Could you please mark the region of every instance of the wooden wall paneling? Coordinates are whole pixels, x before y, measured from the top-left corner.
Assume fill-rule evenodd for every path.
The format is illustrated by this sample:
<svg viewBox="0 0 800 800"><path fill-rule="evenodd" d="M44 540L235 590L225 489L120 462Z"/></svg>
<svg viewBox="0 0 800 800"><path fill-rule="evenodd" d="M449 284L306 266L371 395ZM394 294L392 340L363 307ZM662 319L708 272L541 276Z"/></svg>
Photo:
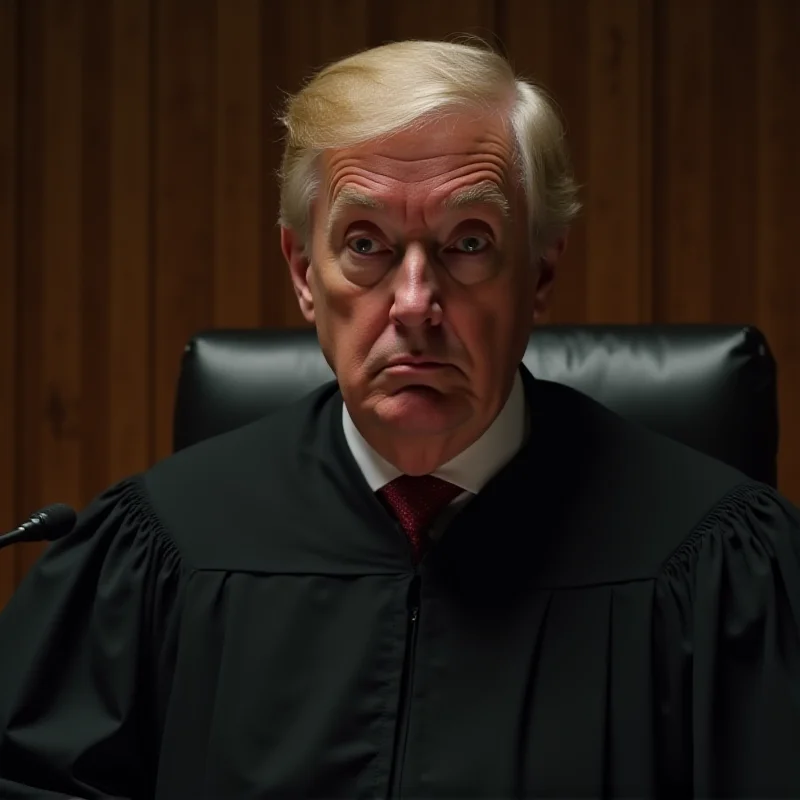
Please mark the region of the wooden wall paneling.
<svg viewBox="0 0 800 800"><path fill-rule="evenodd" d="M710 319L716 322L750 323L756 319L756 284L757 198L758 194L757 177L757 10L760 0L740 0L736 3L714 0L711 19L712 39L710 154L710 190L711 202L709 227L712 289ZM683 138L692 138L691 120L684 120Z"/></svg>
<svg viewBox="0 0 800 800"><path fill-rule="evenodd" d="M509 60L517 75L538 85L550 93L553 77L554 40L552 30L553 20L553 0L507 0L502 4L498 4L498 8L502 8L502 13L496 13L498 39L502 44L503 52Z"/></svg>
<svg viewBox="0 0 800 800"><path fill-rule="evenodd" d="M295 93L313 73L327 64L369 46L369 10L373 7L369 0L297 0L278 9L276 3L265 16L264 37L264 125L266 145L264 155L264 269L263 318L265 326L280 325L291 328L305 326L279 246L279 231L276 224L279 210L279 192L276 173L280 165L283 130L276 120L284 107L287 93Z"/></svg>
<svg viewBox="0 0 800 800"><path fill-rule="evenodd" d="M153 128L151 77L153 72L152 7L150 0L114 0L111 13L111 60L109 212L107 298L107 372L109 383L106 396L109 407L107 434L107 485L148 467L152 461L152 384L151 361L153 337L151 320L154 310L151 303L153 264L152 132Z"/></svg>
<svg viewBox="0 0 800 800"><path fill-rule="evenodd" d="M33 512L42 504L41 477L43 462L41 433L42 401L42 344L44 337L41 324L43 312L42 271L45 232L44 221L44 38L43 34L44 0L31 0L19 4L20 101L20 143L19 218L17 307L20 311L18 316L17 375L18 386L17 425L17 515L23 517ZM36 545L15 545L17 581L21 580L37 551Z"/></svg>
<svg viewBox="0 0 800 800"><path fill-rule="evenodd" d="M18 5L17 0L0 3L0 93L0 531L8 531L17 524L16 492L17 488L17 336L18 198L17 191L19 175L18 103ZM7 547L0 552L0 608L9 599L16 583L16 550Z"/></svg>
<svg viewBox="0 0 800 800"><path fill-rule="evenodd" d="M651 312L649 226L651 210L650 181L650 86L647 82L650 47L649 0L632 3L626 0L589 4L588 127L589 132L586 199L586 321L596 323L632 323L649 321Z"/></svg>
<svg viewBox="0 0 800 800"><path fill-rule="evenodd" d="M262 270L261 247L262 205L261 201L262 157L261 71L260 67L261 37L261 3L257 0L217 0L216 37L216 121L215 202L214 324L221 327L254 327L260 323Z"/></svg>
<svg viewBox="0 0 800 800"><path fill-rule="evenodd" d="M292 83L286 87L294 91L315 71L334 61L351 55L372 45L369 39L369 12L370 0L316 0L312 3L314 22L311 33L311 62L304 65L300 74L294 73ZM295 294L288 279L288 269L281 256L279 264L289 288L286 298L285 320L288 326L305 326L306 322L302 316ZM291 37L294 42L302 36L302 23L294 13L291 17L292 33Z"/></svg>
<svg viewBox="0 0 800 800"><path fill-rule="evenodd" d="M280 250L278 221L279 209L279 192L277 172L280 166L283 129L277 120L284 107L287 93L296 92L314 63L312 35L307 20L313 19L314 10L309 0L298 0L293 4L279 3L262 5L262 48L261 53L262 91L262 169L261 173L263 204L261 247L262 251L262 275L261 314L262 324L268 327L296 327L304 323L296 304L288 272Z"/></svg>
<svg viewBox="0 0 800 800"><path fill-rule="evenodd" d="M800 35L800 5L790 0L769 0L758 3L758 47L756 109L758 124L758 199L757 208L758 230L757 257L754 267L758 275L758 321L768 338L779 365L781 428L779 471L780 487L794 503L800 505L800 345L800 273L797 251L798 187L800 183L800 155L796 146L800 136L800 109L797 104L798 42Z"/></svg>
<svg viewBox="0 0 800 800"><path fill-rule="evenodd" d="M563 109L559 98L553 97L553 50L552 13L553 5L552 0L508 0L497 8L503 11L497 15L498 37L502 44L503 50L517 76L534 84L548 94L563 118ZM574 259L574 243L575 231L570 233L567 253L560 266L554 295L559 299L563 296L562 275L576 275L575 270L569 269L569 262ZM568 146L574 157L573 138L568 134ZM548 311L546 318L552 319L552 311ZM563 119L564 124L568 126L568 119Z"/></svg>
<svg viewBox="0 0 800 800"><path fill-rule="evenodd" d="M643 0L639 6L639 37L638 82L640 115L639 124L639 176L639 193L642 200L642 206L637 217L639 256L639 279L640 323L652 322L654 317L654 231L653 220L654 208L653 195L657 191L654 181L654 149L653 130L655 98L653 89L655 46L655 0Z"/></svg>
<svg viewBox="0 0 800 800"><path fill-rule="evenodd" d="M112 44L111 5L105 0L83 0L84 21L83 44L81 49L83 93L81 131L82 140L80 193L81 209L80 243L82 283L79 287L81 312L75 316L81 336L80 447L80 492L76 500L81 506L105 487L108 471L108 447L110 410L108 400L110 381L108 347L108 331L110 320L108 297L108 281L110 209L111 49Z"/></svg>
<svg viewBox="0 0 800 800"><path fill-rule="evenodd" d="M159 460L172 452L172 414L181 353L189 336L212 323L215 242L214 183L214 120L215 0L160 0L155 3L157 38L155 59L156 103L156 144L154 362L154 457Z"/></svg>
<svg viewBox="0 0 800 800"><path fill-rule="evenodd" d="M712 127L712 2L680 3L658 0L655 10L654 141L654 315L657 322L702 322L710 319L713 303L713 278L711 237L712 199L711 193Z"/></svg>
<svg viewBox="0 0 800 800"><path fill-rule="evenodd" d="M82 269L82 91L83 5L77 0L59 0L45 6L45 13L41 14L43 45L42 192L42 244L41 263L41 305L39 351L32 356L39 359L40 381L36 392L27 395L25 401L31 410L30 424L38 447L28 457L38 459L39 486L27 486L29 494L36 497L35 506L57 501L79 505L81 497L82 437L81 401L82 379L81 359ZM25 573L44 548L43 543L21 547L21 568Z"/></svg>
<svg viewBox="0 0 800 800"><path fill-rule="evenodd" d="M79 506L103 487L171 452L172 410L181 351L188 336L208 325L303 325L278 245L276 172L282 147L276 113L312 70L338 57L387 40L477 34L501 47L519 72L543 84L561 107L586 210L573 230L556 289L553 322L610 321L715 322L754 320L766 332L779 364L781 412L781 489L797 503L800 494L800 330L796 321L800 292L794 232L798 206L800 114L795 103L800 7L794 0L676 2L662 0L469 0L455 5L447 0L297 0L293 3L236 0L0 0L0 343L0 525L7 527L44 503L62 500ZM42 549L32 544L0 553L0 605Z"/></svg>
<svg viewBox="0 0 800 800"><path fill-rule="evenodd" d="M651 0L638 3L614 0L605 3L509 0L503 35L517 71L541 84L552 95L564 118L584 210L570 234L568 248L560 268L551 320L555 322L635 322L649 319L651 302L651 98L650 73L652 17Z"/></svg>
<svg viewBox="0 0 800 800"><path fill-rule="evenodd" d="M82 496L83 438L86 431L83 426L82 317L87 309L83 301L83 155L84 68L83 56L86 43L83 35L85 4L80 0L57 0L44 13L45 114L44 119L44 247L42 263L42 394L34 400L40 412L41 448L38 454L41 462L40 505L58 500L80 506Z"/></svg>
<svg viewBox="0 0 800 800"><path fill-rule="evenodd" d="M518 72L540 84L554 100L565 123L568 143L584 209L569 235L567 250L559 266L552 308L548 321L556 323L580 322L585 320L587 311L587 199L591 134L589 100L590 40L589 17L591 3L587 0L572 0L568 3L557 0L507 0L505 19L505 32L499 31L508 44L508 54Z"/></svg>
<svg viewBox="0 0 800 800"><path fill-rule="evenodd" d="M313 4L313 26L311 32L313 51L313 69L318 69L333 61L353 54L371 45L369 38L369 13L370 0L317 0ZM300 86L293 86L295 91Z"/></svg>
<svg viewBox="0 0 800 800"><path fill-rule="evenodd" d="M455 3L450 0L387 0L387 2L373 4L371 25L374 44L403 39L452 39L461 34L477 36L490 42L495 40L496 33L494 29L496 0L465 0Z"/></svg>

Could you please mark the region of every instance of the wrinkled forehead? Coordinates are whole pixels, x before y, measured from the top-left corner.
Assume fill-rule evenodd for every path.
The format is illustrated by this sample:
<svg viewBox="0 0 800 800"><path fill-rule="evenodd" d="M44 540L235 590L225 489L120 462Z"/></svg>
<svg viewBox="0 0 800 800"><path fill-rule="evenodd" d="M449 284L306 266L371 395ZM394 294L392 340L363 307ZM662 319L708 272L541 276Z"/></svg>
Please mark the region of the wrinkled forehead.
<svg viewBox="0 0 800 800"><path fill-rule="evenodd" d="M385 137L374 139L352 147L331 150L322 154L318 198L327 213L334 213L344 207L359 206L374 209L390 209L393 203L418 203L449 210L482 203L508 215L514 205L517 186L515 148L508 127L499 115L478 115L452 115Z"/></svg>

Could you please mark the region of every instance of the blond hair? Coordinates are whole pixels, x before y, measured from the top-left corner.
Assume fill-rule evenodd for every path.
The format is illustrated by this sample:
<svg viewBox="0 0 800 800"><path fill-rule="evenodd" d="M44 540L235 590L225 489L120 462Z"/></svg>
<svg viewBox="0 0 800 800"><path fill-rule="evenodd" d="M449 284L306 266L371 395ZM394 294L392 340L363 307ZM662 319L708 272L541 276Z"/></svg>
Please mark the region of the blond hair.
<svg viewBox="0 0 800 800"><path fill-rule="evenodd" d="M432 117L468 110L507 113L516 149L518 175L524 186L532 242L541 247L568 227L580 209L563 130L558 114L542 89L516 77L508 61L487 47L473 44L415 40L397 42L370 49L331 64L315 75L296 95L290 97L281 120L286 130L285 146L280 173L280 223L297 231L305 243L309 241L311 203L319 186L318 155L327 150L354 146L423 124Z"/></svg>

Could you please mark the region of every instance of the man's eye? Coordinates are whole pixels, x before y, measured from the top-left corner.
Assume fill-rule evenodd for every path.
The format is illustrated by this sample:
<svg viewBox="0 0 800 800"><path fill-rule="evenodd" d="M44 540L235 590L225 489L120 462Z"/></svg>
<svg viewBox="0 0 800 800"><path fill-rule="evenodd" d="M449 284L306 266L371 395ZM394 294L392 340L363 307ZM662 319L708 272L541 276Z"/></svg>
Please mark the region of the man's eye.
<svg viewBox="0 0 800 800"><path fill-rule="evenodd" d="M451 249L455 249L459 252L467 254L475 254L480 253L487 249L489 245L489 240L485 237L472 235L462 237L456 240Z"/></svg>
<svg viewBox="0 0 800 800"><path fill-rule="evenodd" d="M380 252L384 252L386 248L382 246L380 242L370 237L362 237L351 239L348 243L348 247L354 252L360 255L373 255Z"/></svg>

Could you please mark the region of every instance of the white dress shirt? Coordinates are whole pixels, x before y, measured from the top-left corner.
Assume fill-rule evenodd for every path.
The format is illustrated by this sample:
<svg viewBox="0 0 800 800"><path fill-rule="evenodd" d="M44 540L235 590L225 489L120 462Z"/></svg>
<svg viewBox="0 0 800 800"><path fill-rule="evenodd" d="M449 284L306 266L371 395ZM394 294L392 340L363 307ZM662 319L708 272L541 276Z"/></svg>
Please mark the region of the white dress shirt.
<svg viewBox="0 0 800 800"><path fill-rule="evenodd" d="M446 514L442 516L432 528L429 534L433 539L438 538L449 520L497 473L507 464L520 449L526 438L527 412L525 397L521 376L518 371L506 403L491 425L473 444L437 469L432 474L457 486L464 490L450 505ZM357 429L345 405L343 405L342 423L345 437L354 458L372 491L376 492L402 473L374 450Z"/></svg>

